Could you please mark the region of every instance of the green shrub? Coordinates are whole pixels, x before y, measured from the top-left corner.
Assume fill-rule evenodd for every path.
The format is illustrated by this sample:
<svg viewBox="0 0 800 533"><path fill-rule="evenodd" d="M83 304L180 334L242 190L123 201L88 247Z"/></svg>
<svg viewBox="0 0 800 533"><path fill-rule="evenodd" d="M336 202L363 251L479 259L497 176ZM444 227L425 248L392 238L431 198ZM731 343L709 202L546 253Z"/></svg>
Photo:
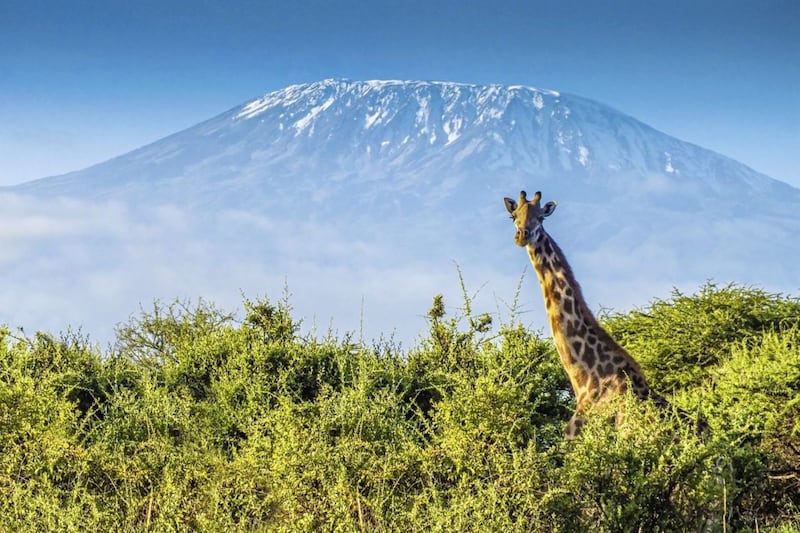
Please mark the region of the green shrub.
<svg viewBox="0 0 800 533"><path fill-rule="evenodd" d="M591 413L579 439L565 442L562 432L575 400L552 343L514 322L496 325L490 315L474 313L468 295L459 314L448 317L442 297L433 298L429 336L407 352L385 340L368 346L349 337L320 339L302 335L286 298L275 306L266 299L246 301L243 321L204 302L159 304L119 328L117 342L105 355L79 334L25 336L0 327L0 494L0 531L428 531L796 531L800 521L800 325L798 300L753 289L708 284L692 297L678 293L643 310L604 318L610 330L641 362L647 376L678 407L703 414L711 431L699 434L680 417L629 397L620 402L625 414L616 426L609 423L609 413Z"/></svg>
<svg viewBox="0 0 800 533"><path fill-rule="evenodd" d="M710 282L700 288L698 294L689 296L675 290L670 300L656 300L646 309L604 317L604 326L645 368L652 385L658 390L668 393L684 388L701 385L707 380L708 370L728 358L731 348L742 343L749 347L758 342L763 332L778 331L800 326L800 299L766 292L755 288L742 287L732 284L720 288Z"/></svg>

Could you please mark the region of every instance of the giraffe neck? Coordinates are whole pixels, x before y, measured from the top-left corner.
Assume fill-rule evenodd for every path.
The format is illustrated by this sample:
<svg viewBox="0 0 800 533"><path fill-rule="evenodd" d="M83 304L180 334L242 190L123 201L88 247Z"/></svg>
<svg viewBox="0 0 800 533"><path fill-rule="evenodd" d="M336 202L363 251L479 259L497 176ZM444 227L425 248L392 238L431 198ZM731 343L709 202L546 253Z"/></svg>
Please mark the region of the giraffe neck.
<svg viewBox="0 0 800 533"><path fill-rule="evenodd" d="M583 337L589 335L589 329L600 329L597 321L585 302L580 286L575 279L570 266L564 254L547 232L541 229L534 241L527 245L527 249L541 286L548 316L554 336L569 340L574 337ZM600 332L594 332L596 336Z"/></svg>
<svg viewBox="0 0 800 533"><path fill-rule="evenodd" d="M548 316L559 357L569 376L580 407L585 402L591 403L612 390L605 390L613 380L618 393L623 390L629 377L638 396L647 397L650 392L638 365L608 334L600 325L584 300L581 290L562 251L545 230L541 228L534 240L528 244L527 249L541 286Z"/></svg>

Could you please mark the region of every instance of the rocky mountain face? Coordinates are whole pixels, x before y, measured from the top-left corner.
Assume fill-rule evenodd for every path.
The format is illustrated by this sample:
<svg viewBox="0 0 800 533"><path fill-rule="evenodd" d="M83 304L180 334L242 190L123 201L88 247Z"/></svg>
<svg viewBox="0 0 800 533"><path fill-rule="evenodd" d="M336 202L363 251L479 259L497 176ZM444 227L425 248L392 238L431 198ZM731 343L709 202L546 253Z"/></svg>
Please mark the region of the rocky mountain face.
<svg viewBox="0 0 800 533"><path fill-rule="evenodd" d="M800 191L725 157L669 136L607 106L576 96L522 86L484 86L430 82L325 80L272 92L181 132L84 170L0 190L3 203L0 267L6 281L0 291L0 323L57 329L77 324L105 339L111 325L156 298L204 297L235 308L241 292L277 297L287 285L299 314L321 329L360 330L368 336L395 331L406 341L424 329L423 315L432 296L443 291L455 307L460 302L456 262L470 287L485 286L480 295L489 311L503 310L529 260L515 245L501 199L525 189L560 203L546 227L566 252L591 304L623 310L667 294L672 286L690 290L707 279L759 285L771 290L797 292L796 266L800 255ZM522 293L527 322L544 328L536 277L528 270Z"/></svg>

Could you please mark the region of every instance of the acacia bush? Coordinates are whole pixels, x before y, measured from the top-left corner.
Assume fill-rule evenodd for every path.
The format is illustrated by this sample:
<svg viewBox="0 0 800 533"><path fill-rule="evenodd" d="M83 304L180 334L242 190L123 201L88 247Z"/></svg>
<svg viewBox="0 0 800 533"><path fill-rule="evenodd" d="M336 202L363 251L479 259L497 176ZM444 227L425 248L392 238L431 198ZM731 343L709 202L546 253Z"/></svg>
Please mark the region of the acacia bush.
<svg viewBox="0 0 800 533"><path fill-rule="evenodd" d="M796 531L800 525L800 305L797 299L750 288L706 285L693 296L678 293L643 310L603 317L608 328L641 362L646 375L678 408L703 415L710 429L702 434L679 416L624 397L625 416L615 427L608 423L608 413L590 413L581 437L565 442L562 431L575 402L552 343L512 319L498 325L487 314L473 314L469 297L453 317L437 295L429 312L429 335L409 351L383 340L369 345L349 338L318 337L302 334L288 301L245 300L242 320L205 302L157 304L119 327L115 344L104 352L79 333L27 335L0 327L0 528L4 531L525 531Z"/></svg>
<svg viewBox="0 0 800 533"><path fill-rule="evenodd" d="M645 309L605 317L604 323L613 337L628 349L648 369L648 376L654 387L665 392L697 386L707 382L708 370L727 361L732 345L754 346L760 342L764 332L779 332L800 326L800 299L766 292L760 289L729 284L721 288L710 282L700 288L696 295L686 295L675 289L669 300L655 300Z"/></svg>

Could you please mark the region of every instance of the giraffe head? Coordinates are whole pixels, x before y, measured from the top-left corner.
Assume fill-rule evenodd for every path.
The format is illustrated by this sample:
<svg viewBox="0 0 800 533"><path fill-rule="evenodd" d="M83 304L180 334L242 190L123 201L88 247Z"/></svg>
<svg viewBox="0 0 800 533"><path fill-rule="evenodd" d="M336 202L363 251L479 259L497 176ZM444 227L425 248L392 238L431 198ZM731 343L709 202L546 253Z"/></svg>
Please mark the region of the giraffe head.
<svg viewBox="0 0 800 533"><path fill-rule="evenodd" d="M529 201L525 191L521 191L519 197L519 203L508 197L504 198L505 205L511 216L516 228L515 239L516 244L523 247L530 243L537 235L541 229L544 218L550 216L555 210L557 203L553 201L548 202L543 206L540 205L541 193L537 191L532 200Z"/></svg>

